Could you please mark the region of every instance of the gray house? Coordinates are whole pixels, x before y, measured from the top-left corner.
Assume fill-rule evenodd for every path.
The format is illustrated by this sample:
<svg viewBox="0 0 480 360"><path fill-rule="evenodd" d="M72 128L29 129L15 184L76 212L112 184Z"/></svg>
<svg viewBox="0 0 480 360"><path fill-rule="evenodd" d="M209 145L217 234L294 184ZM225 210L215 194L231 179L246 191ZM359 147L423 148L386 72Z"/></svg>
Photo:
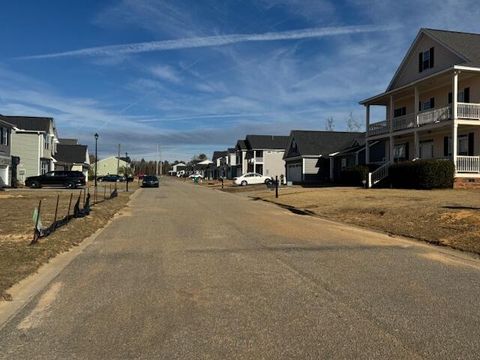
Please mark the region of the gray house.
<svg viewBox="0 0 480 360"><path fill-rule="evenodd" d="M36 176L54 170L55 155L58 141L57 134L53 118L41 117L9 116L0 116L0 120L8 123L13 126L11 152L11 156L18 156L20 159L17 169L17 179L22 184L28 176Z"/></svg>
<svg viewBox="0 0 480 360"><path fill-rule="evenodd" d="M12 125L4 121L0 120L0 187L8 186L11 185L11 148L11 141Z"/></svg>
<svg viewBox="0 0 480 360"><path fill-rule="evenodd" d="M293 130L290 134L284 157L286 168L286 180L293 183L321 183L330 181L330 154L345 148L351 145L355 139L363 134L359 132L314 131L298 130Z"/></svg>

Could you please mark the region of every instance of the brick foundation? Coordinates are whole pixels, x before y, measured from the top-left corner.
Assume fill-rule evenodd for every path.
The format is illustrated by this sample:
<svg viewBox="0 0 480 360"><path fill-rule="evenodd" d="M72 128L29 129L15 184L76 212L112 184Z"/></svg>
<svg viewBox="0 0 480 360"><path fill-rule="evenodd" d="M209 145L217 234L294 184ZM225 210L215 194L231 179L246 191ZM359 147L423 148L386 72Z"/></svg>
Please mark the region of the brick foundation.
<svg viewBox="0 0 480 360"><path fill-rule="evenodd" d="M454 188L457 189L480 189L480 178L455 178L454 183Z"/></svg>

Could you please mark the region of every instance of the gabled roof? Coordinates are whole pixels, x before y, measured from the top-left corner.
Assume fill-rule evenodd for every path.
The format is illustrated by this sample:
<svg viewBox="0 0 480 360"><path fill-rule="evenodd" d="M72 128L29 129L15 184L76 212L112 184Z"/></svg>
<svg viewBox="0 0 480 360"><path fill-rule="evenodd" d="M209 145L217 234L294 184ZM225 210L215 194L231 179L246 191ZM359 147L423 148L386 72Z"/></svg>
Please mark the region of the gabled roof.
<svg viewBox="0 0 480 360"><path fill-rule="evenodd" d="M290 135L289 146L293 140L296 142L298 156L327 156L327 155L345 148L353 144L354 140L361 137L362 133L358 132L321 131L297 130L292 130ZM284 158L288 158L287 152Z"/></svg>
<svg viewBox="0 0 480 360"><path fill-rule="evenodd" d="M216 161L216 160L225 156L228 155L228 151L214 151L212 158L212 161Z"/></svg>
<svg viewBox="0 0 480 360"><path fill-rule="evenodd" d="M433 29L423 28L421 31L436 40L450 50L466 60L466 63L461 64L465 66L480 66L480 34Z"/></svg>
<svg viewBox="0 0 480 360"><path fill-rule="evenodd" d="M264 135L246 135L246 142L249 149L285 149L288 144L289 136Z"/></svg>
<svg viewBox="0 0 480 360"><path fill-rule="evenodd" d="M69 145L78 145L78 139L68 138L63 138L59 139L59 141L60 144Z"/></svg>
<svg viewBox="0 0 480 360"><path fill-rule="evenodd" d="M70 164L77 163L86 163L87 149L89 148L85 145L71 145L59 143L57 146L57 151L55 155L57 162Z"/></svg>
<svg viewBox="0 0 480 360"><path fill-rule="evenodd" d="M8 128L12 128L13 126L13 125L7 122L2 120L1 118L1 114L0 116L0 125Z"/></svg>
<svg viewBox="0 0 480 360"><path fill-rule="evenodd" d="M394 83L403 68L405 63L422 35L425 35L431 38L459 57L465 60L458 64L465 66L480 67L480 34L460 32L444 30L424 28L421 28L416 37L410 46L401 63L398 67L387 88L387 92L391 90Z"/></svg>
<svg viewBox="0 0 480 360"><path fill-rule="evenodd" d="M241 150L245 150L247 149L247 145L245 140L238 140L237 143L236 148Z"/></svg>
<svg viewBox="0 0 480 360"><path fill-rule="evenodd" d="M17 128L21 130L33 131L46 132L50 132L50 127L54 119L50 117L41 117L19 116L6 116L0 115L0 119L5 121L9 123Z"/></svg>

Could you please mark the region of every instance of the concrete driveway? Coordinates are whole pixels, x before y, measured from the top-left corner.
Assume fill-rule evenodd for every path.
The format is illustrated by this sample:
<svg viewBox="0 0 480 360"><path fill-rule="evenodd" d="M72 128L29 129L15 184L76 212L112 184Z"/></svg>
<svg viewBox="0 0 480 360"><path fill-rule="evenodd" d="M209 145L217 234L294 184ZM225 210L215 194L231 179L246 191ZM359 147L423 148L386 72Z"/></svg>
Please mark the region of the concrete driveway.
<svg viewBox="0 0 480 360"><path fill-rule="evenodd" d="M475 359L480 355L480 261L460 253L295 214L271 205L177 181L162 182L160 189L141 189L129 207L109 226L43 290L0 329L0 359L18 359L264 359L388 358Z"/></svg>

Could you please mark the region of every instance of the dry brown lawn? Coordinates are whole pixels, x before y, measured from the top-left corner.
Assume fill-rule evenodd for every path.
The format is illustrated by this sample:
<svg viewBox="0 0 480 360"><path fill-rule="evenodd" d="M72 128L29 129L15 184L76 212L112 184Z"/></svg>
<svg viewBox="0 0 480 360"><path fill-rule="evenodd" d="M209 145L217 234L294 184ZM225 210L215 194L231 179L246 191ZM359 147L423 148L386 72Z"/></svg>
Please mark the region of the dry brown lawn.
<svg viewBox="0 0 480 360"><path fill-rule="evenodd" d="M37 270L39 266L58 254L65 251L76 245L102 227L127 203L131 194L138 188L138 184L129 184L129 193L123 192L125 184L120 184L119 189L119 197L93 205L91 215L84 218L74 219L46 238L41 238L37 244L30 246L33 235L34 224L32 218L34 209L42 199L41 216L43 227L47 227L53 222L57 195L60 195L59 202L58 218L62 218L67 214L70 194L74 194L70 213L73 213L73 205L79 195L79 191L47 189L9 191L0 193L0 300L9 298L6 290L14 284ZM97 202L103 200L103 183L98 188ZM107 197L109 189L107 184Z"/></svg>
<svg viewBox="0 0 480 360"><path fill-rule="evenodd" d="M273 192L264 189L243 194L251 197L277 203L284 206L299 209L308 214L382 231L391 234L405 236L480 254L480 190L427 190L367 189L334 187L328 188L309 188L293 187L291 188L281 188L279 198L275 199Z"/></svg>

